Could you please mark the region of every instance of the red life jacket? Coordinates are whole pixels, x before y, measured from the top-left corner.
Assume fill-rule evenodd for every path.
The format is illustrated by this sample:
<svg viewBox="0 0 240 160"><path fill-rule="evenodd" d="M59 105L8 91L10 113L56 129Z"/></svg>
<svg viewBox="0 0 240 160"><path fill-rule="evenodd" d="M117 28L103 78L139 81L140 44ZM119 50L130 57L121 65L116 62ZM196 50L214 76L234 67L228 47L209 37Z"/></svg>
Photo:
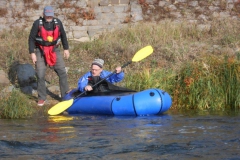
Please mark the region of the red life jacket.
<svg viewBox="0 0 240 160"><path fill-rule="evenodd" d="M56 63L57 57L55 52L54 51L56 45L60 39L60 28L58 24L56 19L54 18L53 20L55 24L54 29L53 31L48 31L44 28L43 23L41 17L39 20L39 29L38 36L39 36L36 40L37 45L41 48L44 54L45 59L48 65L50 66L54 66ZM52 37L52 41L49 41L48 36ZM40 41L39 39L40 37Z"/></svg>

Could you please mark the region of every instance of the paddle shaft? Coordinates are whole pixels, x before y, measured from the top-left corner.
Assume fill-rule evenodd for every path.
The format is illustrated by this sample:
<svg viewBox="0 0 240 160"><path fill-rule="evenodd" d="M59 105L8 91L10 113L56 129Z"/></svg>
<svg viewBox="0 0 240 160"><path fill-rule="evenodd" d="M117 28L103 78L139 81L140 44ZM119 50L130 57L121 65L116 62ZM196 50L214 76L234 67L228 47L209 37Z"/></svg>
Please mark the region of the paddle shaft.
<svg viewBox="0 0 240 160"><path fill-rule="evenodd" d="M105 80L109 77L116 73L116 70L110 74L103 79L102 79L93 85L92 88L96 86ZM85 91L74 97L74 99L75 99L86 93L87 92L85 89ZM128 62L122 66L120 67L122 68L124 68L133 62L131 61Z"/></svg>

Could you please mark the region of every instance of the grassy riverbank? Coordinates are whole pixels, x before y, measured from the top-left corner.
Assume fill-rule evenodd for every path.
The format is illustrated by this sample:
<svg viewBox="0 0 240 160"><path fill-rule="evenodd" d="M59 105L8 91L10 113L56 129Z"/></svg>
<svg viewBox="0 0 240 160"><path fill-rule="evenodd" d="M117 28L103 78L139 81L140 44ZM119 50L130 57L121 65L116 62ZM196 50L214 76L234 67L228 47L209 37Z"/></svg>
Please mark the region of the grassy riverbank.
<svg viewBox="0 0 240 160"><path fill-rule="evenodd" d="M171 109L220 110L230 109L239 110L240 104L240 22L231 20L212 21L211 26L204 26L207 28L199 28L199 26L186 22L178 23L169 21L165 21L157 24L145 23L130 26L127 28L104 34L98 39L91 42L81 42L69 41L71 57L66 62L66 66L69 67L68 75L71 88L75 88L78 78L89 69L89 65L94 58L101 58L105 60L105 69L112 70L118 65L122 65L131 59L138 50L147 45L152 45L154 49L154 53L142 61L129 65L125 70L126 76L124 80L117 85L140 91L149 88L159 88L165 90L172 96L173 104ZM28 47L27 43L29 31L15 30L0 33L1 46L1 52L0 69L2 69L7 73L11 64L17 60L23 63L31 63L30 57L28 53ZM39 112L39 108L35 107L32 99L23 94L14 92L7 96L15 97L6 101L6 97L1 97L0 108L0 116L3 118L21 118L31 116ZM49 69L46 78L51 84L58 85L58 79L54 72ZM22 114L14 110L11 105L13 105L20 111L25 110L29 112L16 116L11 116L11 114ZM47 106L41 111L46 114L47 109L52 106ZM20 98L24 99L25 96L26 101L17 102ZM14 94L21 94L21 96L17 96ZM25 109L21 108L23 106L27 107Z"/></svg>

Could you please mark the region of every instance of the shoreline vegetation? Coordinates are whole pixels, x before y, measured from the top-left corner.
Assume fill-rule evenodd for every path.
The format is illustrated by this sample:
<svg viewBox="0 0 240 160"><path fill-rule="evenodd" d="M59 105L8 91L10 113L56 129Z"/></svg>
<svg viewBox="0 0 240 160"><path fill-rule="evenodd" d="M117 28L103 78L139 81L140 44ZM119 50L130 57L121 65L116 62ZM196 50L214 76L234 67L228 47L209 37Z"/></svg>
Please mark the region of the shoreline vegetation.
<svg viewBox="0 0 240 160"><path fill-rule="evenodd" d="M101 58L105 60L105 69L109 70L113 70L117 65L121 65L129 61L134 54L140 49L150 44L154 48L154 52L148 57L140 62L133 63L124 69L125 73L125 79L117 85L138 91L150 88L159 88L166 91L171 95L173 103L170 110L179 110L218 111L233 110L237 112L240 106L240 22L232 20L225 19L223 20L215 20L203 28L199 28L199 25L191 24L188 22L174 22L170 20L162 21L158 23L141 23L133 25L129 25L129 27L111 32L105 33L97 39L90 42L83 42L69 41L70 47L70 59L66 60L66 67L69 67L68 72L68 78L69 84L72 89L76 87L78 78L89 70L89 65L94 58ZM1 53L0 68L7 73L11 64L15 61L32 64L28 50L28 37L29 31L24 31L21 29L14 29L10 31L4 31L0 33L1 46ZM47 116L47 110L57 103L41 107L36 107L36 99L23 94L17 90L0 96L0 118L8 118L12 119L23 118L30 118L36 115ZM46 79L51 80L50 84L58 84L58 80L54 72L49 69ZM6 86L0 86L2 90Z"/></svg>

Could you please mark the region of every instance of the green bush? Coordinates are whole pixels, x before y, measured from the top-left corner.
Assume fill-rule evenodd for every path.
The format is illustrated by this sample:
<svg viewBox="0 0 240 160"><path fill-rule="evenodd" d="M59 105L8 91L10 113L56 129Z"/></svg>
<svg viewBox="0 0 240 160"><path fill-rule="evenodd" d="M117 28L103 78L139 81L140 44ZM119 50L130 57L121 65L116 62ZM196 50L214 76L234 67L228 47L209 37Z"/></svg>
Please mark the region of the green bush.
<svg viewBox="0 0 240 160"><path fill-rule="evenodd" d="M29 102L29 98L18 90L13 90L11 93L5 94L0 98L0 118L13 119L18 119L31 117L32 113L33 113L33 109L30 104Z"/></svg>
<svg viewBox="0 0 240 160"><path fill-rule="evenodd" d="M214 110L220 110L231 109L238 110L240 106L240 65L239 61L232 57L225 58L213 57L209 56L208 58L201 62L194 62L188 63L183 67L178 75L174 91L172 94L174 98L174 107L181 109L192 109L207 110L205 109Z"/></svg>

